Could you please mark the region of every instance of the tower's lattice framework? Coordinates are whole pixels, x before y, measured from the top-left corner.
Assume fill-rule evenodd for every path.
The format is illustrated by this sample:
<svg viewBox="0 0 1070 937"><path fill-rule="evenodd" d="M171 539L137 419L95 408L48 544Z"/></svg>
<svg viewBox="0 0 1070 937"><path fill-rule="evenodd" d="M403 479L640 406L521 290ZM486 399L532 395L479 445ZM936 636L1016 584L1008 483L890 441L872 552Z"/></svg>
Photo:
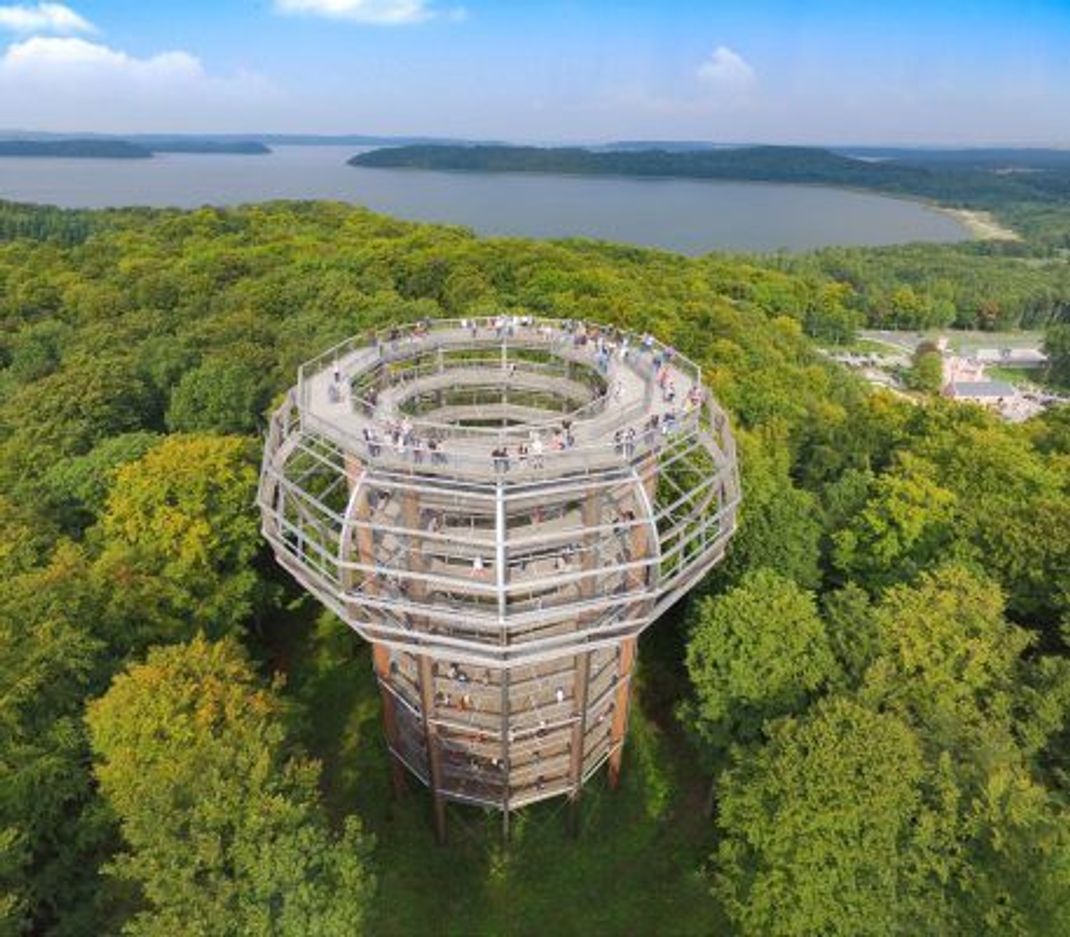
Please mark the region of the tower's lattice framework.
<svg viewBox="0 0 1070 937"><path fill-rule="evenodd" d="M343 343L301 368L297 385L271 419L259 494L264 533L280 562L299 582L373 645L373 659L382 694L386 735L399 784L405 767L432 789L439 833L444 835L447 799L510 810L561 793L576 801L584 782L608 760L610 784L618 777L638 634L718 562L734 529L739 493L734 444L724 414L702 386L697 367L653 340L590 325L504 317L488 322L435 321Z"/></svg>

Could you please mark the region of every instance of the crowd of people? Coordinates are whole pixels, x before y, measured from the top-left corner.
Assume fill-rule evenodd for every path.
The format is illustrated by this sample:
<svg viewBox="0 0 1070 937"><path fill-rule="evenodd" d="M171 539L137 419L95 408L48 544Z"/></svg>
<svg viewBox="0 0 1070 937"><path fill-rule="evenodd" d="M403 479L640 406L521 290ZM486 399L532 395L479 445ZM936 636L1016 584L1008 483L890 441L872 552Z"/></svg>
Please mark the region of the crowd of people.
<svg viewBox="0 0 1070 937"><path fill-rule="evenodd" d="M649 333L637 336L613 327L594 326L575 320L539 324L531 315L498 315L481 319L461 318L459 327L475 339L488 334L499 340L533 334L552 344L569 344L575 349L590 349L597 371L609 377L615 362L641 363L648 368L648 403L652 403L651 393L655 388L666 411L650 414L642 425L616 428L613 437L614 453L623 458L632 459L640 445L648 449L655 447L660 438L678 430L682 417L677 413L676 352L670 347L658 345ZM377 459L387 450L415 465L448 465L444 434L433 431L416 432L409 417L374 422L361 428L368 458ZM555 429L530 429L527 439L510 446L501 440L490 450L490 465L495 475L502 475L514 469L544 469L546 452L561 453L577 448L577 440L571 420L565 419ZM422 343L432 335L432 321L424 319L407 330L395 327L383 337L375 334L375 346L382 352L385 343L394 352L404 343ZM689 390L682 405L684 419L701 405L704 393L697 382ZM337 362L328 391L331 402L342 401L346 380ZM607 406L622 405L626 384L619 378L611 381L607 395ZM505 366L509 377L515 376L517 365L514 361ZM373 408L378 402L377 395L362 402Z"/></svg>

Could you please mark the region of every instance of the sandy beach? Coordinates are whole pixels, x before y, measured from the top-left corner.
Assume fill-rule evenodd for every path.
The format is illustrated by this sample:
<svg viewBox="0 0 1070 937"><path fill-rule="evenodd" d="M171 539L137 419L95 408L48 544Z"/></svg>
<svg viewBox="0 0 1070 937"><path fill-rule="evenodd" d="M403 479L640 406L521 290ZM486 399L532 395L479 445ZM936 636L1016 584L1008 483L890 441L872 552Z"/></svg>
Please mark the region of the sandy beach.
<svg viewBox="0 0 1070 937"><path fill-rule="evenodd" d="M938 211L953 218L962 224L970 233L974 240L1008 240L1017 241L1022 239L1016 231L1001 224L987 211L951 208L943 206L937 206Z"/></svg>

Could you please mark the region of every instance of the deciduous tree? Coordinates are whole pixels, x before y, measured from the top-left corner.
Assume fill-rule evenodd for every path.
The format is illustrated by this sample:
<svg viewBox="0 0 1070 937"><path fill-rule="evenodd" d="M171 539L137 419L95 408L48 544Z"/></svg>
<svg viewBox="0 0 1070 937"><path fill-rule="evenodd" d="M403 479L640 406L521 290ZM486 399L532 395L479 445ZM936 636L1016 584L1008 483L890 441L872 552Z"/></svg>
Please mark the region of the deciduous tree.
<svg viewBox="0 0 1070 937"><path fill-rule="evenodd" d="M792 581L764 568L746 575L737 586L721 596L705 598L698 603L687 651L687 667L696 696L688 716L702 736L722 746L732 739L754 739L765 720L801 710L810 696L819 690L835 673L836 665L823 624L817 613L812 596Z"/></svg>
<svg viewBox="0 0 1070 937"><path fill-rule="evenodd" d="M262 687L247 659L231 639L216 644L197 637L191 643L152 650L146 662L117 677L108 693L89 707L88 723L102 791L118 817L127 848L109 867L112 874L139 887L146 906L130 920L126 930L134 934L347 935L361 933L375 882L369 870L370 842L352 815L339 835L329 829L318 794L319 765L294 755L287 740L285 711L275 691Z"/></svg>

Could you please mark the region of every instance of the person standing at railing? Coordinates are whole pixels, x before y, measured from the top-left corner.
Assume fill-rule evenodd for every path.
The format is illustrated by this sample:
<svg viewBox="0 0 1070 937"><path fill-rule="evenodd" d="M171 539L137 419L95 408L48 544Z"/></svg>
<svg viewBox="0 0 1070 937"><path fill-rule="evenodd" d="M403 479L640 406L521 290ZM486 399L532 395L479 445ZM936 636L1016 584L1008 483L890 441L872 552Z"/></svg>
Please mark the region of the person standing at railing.
<svg viewBox="0 0 1070 937"><path fill-rule="evenodd" d="M657 415L653 414L646 423L643 434L643 443L646 448L650 449L654 447L659 423L659 419Z"/></svg>
<svg viewBox="0 0 1070 937"><path fill-rule="evenodd" d="M367 443L370 456L374 458L379 456L381 451L377 434L373 428L365 427L364 432L365 439Z"/></svg>
<svg viewBox="0 0 1070 937"><path fill-rule="evenodd" d="M540 435L533 431L531 442L531 464L534 469L544 469L544 446L543 441Z"/></svg>
<svg viewBox="0 0 1070 937"><path fill-rule="evenodd" d="M428 441L428 449L431 454L431 464L445 464L447 460L445 453L440 450L438 440L432 436Z"/></svg>

